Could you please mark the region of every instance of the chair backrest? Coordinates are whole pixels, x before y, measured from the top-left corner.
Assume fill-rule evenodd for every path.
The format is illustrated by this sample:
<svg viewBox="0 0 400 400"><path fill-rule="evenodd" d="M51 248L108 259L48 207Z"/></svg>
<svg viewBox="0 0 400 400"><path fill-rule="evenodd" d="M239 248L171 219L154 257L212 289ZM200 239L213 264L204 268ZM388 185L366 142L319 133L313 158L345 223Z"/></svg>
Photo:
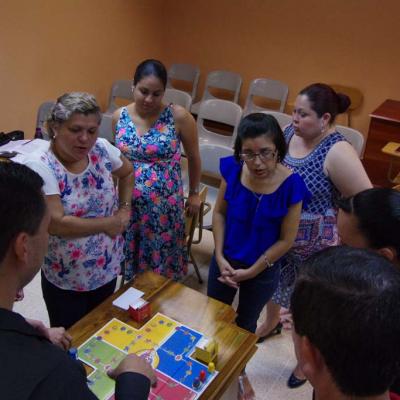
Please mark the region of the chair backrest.
<svg viewBox="0 0 400 400"><path fill-rule="evenodd" d="M103 113L101 123L99 127L99 137L107 139L110 143L114 144L115 140L113 131L112 126L112 115L107 113Z"/></svg>
<svg viewBox="0 0 400 400"><path fill-rule="evenodd" d="M220 175L220 171L219 167L221 158L233 155L233 149L230 147L219 145L205 144L201 144L199 147L200 156L202 164L202 174L210 174L216 177Z"/></svg>
<svg viewBox="0 0 400 400"><path fill-rule="evenodd" d="M203 227L206 229L212 229L212 213L217 197L221 178L219 166L221 157L233 156L233 148L219 145L201 144L199 147L202 164L202 173L201 180L203 184L207 184L208 188L207 207L208 210L204 212Z"/></svg>
<svg viewBox="0 0 400 400"><path fill-rule="evenodd" d="M354 148L356 151L359 157L361 158L363 153L365 140L363 134L358 131L354 129L345 126L337 125L336 126L336 130L344 136Z"/></svg>
<svg viewBox="0 0 400 400"><path fill-rule="evenodd" d="M242 83L242 79L240 74L234 72L226 71L218 70L220 71L213 71L209 73L206 80L204 92L202 97L202 101L209 99L215 99L216 97L210 93L209 89L210 87L214 88L221 89L233 92L233 96L232 100L234 103L238 103L240 91Z"/></svg>
<svg viewBox="0 0 400 400"><path fill-rule="evenodd" d="M55 104L55 102L51 101L46 101L48 102L43 102L39 107L37 114L36 123L36 128L40 128L41 131L44 139L48 138L47 130L45 126L45 123L49 115L52 108Z"/></svg>
<svg viewBox="0 0 400 400"><path fill-rule="evenodd" d="M191 92L188 92L193 100L195 99L197 91L198 83L200 75L200 70L197 66L189 64L172 64L168 71L168 75L167 88L173 88L171 81L171 79L179 80L188 82L192 84L192 88Z"/></svg>
<svg viewBox="0 0 400 400"><path fill-rule="evenodd" d="M175 89L170 88L166 88L164 96L162 101L166 104L170 104L171 103L179 105L183 107L187 110L190 111L191 106L192 104L192 100L191 96L187 93L183 91Z"/></svg>
<svg viewBox="0 0 400 400"><path fill-rule="evenodd" d="M276 80L259 78L252 81L250 85L245 105L244 111L244 115L258 111L267 110L267 108L258 106L253 102L253 96L263 97L267 99L279 101L279 106L278 111L283 112L285 108L287 100L288 94L288 87L286 84Z"/></svg>
<svg viewBox="0 0 400 400"><path fill-rule="evenodd" d="M276 111L272 111L267 110L269 111L261 111L262 113L270 115L274 117L278 122L282 130L288 125L292 123L292 116L288 114L283 113Z"/></svg>
<svg viewBox="0 0 400 400"><path fill-rule="evenodd" d="M206 100L201 102L197 119L197 128L200 141L206 140L211 144L222 144L228 146L232 145L236 137L238 126L242 116L242 109L239 105L229 101L216 99ZM204 120L210 120L215 122L233 126L233 131L232 136L219 134L206 128L204 124Z"/></svg>
<svg viewBox="0 0 400 400"><path fill-rule="evenodd" d="M109 101L106 113L113 113L118 107L114 100L117 98L122 98L133 102L132 85L132 80L118 80L113 83L110 94Z"/></svg>

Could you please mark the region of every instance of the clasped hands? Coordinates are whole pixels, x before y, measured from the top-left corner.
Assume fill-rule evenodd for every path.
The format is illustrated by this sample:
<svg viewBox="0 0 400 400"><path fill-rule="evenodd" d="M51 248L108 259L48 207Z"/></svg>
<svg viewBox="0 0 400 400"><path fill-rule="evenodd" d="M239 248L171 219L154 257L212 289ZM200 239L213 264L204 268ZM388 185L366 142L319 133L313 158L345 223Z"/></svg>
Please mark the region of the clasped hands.
<svg viewBox="0 0 400 400"><path fill-rule="evenodd" d="M251 271L248 269L234 269L227 260L223 257L217 257L217 263L220 269L221 275L218 279L220 282L225 284L233 288L238 289L241 281L244 281L252 278Z"/></svg>
<svg viewBox="0 0 400 400"><path fill-rule="evenodd" d="M122 207L116 211L112 217L110 217L110 222L107 226L105 233L112 238L123 233L127 228L130 222L131 212L130 208Z"/></svg>

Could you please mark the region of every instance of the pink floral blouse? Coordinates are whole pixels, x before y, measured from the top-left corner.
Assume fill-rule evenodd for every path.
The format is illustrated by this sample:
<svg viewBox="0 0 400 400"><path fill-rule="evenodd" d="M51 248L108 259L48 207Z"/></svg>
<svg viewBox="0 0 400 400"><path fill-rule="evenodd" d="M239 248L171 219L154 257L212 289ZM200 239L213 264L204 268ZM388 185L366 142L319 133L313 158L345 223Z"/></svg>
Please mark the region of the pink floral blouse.
<svg viewBox="0 0 400 400"><path fill-rule="evenodd" d="M50 149L35 155L24 163L41 175L45 183L43 188L46 195L59 194L65 214L82 218L110 217L118 208L118 200L112 177L112 171L121 167L120 151L103 139L98 139L89 154L89 162L87 168L80 174L71 173L61 164ZM120 270L120 265L123 260L123 239L121 235L111 239L105 232L79 238L67 238L50 235L48 252L45 258L42 269L47 279L57 287L68 290L83 291L88 291L96 289L106 284L115 278Z"/></svg>

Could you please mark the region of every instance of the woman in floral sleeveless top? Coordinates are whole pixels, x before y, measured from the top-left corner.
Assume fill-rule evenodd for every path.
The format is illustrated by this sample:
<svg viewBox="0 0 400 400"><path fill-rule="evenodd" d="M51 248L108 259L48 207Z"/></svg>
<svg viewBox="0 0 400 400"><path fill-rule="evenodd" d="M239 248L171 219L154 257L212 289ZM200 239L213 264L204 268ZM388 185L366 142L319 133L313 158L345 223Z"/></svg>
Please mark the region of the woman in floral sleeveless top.
<svg viewBox="0 0 400 400"><path fill-rule="evenodd" d="M44 298L49 314L51 326L61 326L68 328L113 293L123 257L123 239L122 234L128 224L130 215L130 195L134 182L132 166L119 150L103 139L98 139L98 129L101 119L100 109L94 97L86 93L70 93L59 97L48 118L48 125L51 142L46 151L39 151L29 156L25 164L40 174L44 181L44 191L51 216L49 228L49 245L42 269L42 286ZM119 179L118 197L113 180L113 176Z"/></svg>
<svg viewBox="0 0 400 400"><path fill-rule="evenodd" d="M126 279L130 279L135 273L150 270L178 281L187 271L187 256L185 244L183 194L180 163L181 155L181 141L188 157L190 186L187 212L194 213L199 210L200 202L198 191L200 176L200 162L197 133L194 118L183 108L176 105L164 105L162 101L167 81L167 74L164 66L158 60L146 60L137 67L133 82L134 103L115 111L114 119L115 144L133 164L135 172L135 186L132 196L132 214L130 224L125 236Z"/></svg>

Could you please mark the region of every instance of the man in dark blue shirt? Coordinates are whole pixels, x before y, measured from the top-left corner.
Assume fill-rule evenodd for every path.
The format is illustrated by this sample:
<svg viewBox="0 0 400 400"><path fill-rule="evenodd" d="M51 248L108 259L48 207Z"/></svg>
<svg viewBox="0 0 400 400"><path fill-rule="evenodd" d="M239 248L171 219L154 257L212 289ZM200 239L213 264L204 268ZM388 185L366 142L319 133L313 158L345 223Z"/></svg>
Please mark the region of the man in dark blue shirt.
<svg viewBox="0 0 400 400"><path fill-rule="evenodd" d="M315 389L315 400L347 400L354 399L385 400L390 398L389 388L400 371L400 347L398 343L400 335L400 272L386 259L372 251L341 246L328 248L314 255L301 266L291 300L294 329L293 334L296 356L304 374Z"/></svg>
<svg viewBox="0 0 400 400"><path fill-rule="evenodd" d="M16 293L31 281L40 268L47 249L48 239L48 226L50 217L41 188L43 183L39 175L22 165L0 162L0 325L0 397L9 400L28 400L44 399L67 400L96 399L95 395L88 389L85 370L82 365L68 356L66 352L54 345L20 315L12 311ZM135 355L128 355L117 368L109 372L109 376L116 380L115 400L143 400L148 398L151 383L155 383L155 375L150 365Z"/></svg>

